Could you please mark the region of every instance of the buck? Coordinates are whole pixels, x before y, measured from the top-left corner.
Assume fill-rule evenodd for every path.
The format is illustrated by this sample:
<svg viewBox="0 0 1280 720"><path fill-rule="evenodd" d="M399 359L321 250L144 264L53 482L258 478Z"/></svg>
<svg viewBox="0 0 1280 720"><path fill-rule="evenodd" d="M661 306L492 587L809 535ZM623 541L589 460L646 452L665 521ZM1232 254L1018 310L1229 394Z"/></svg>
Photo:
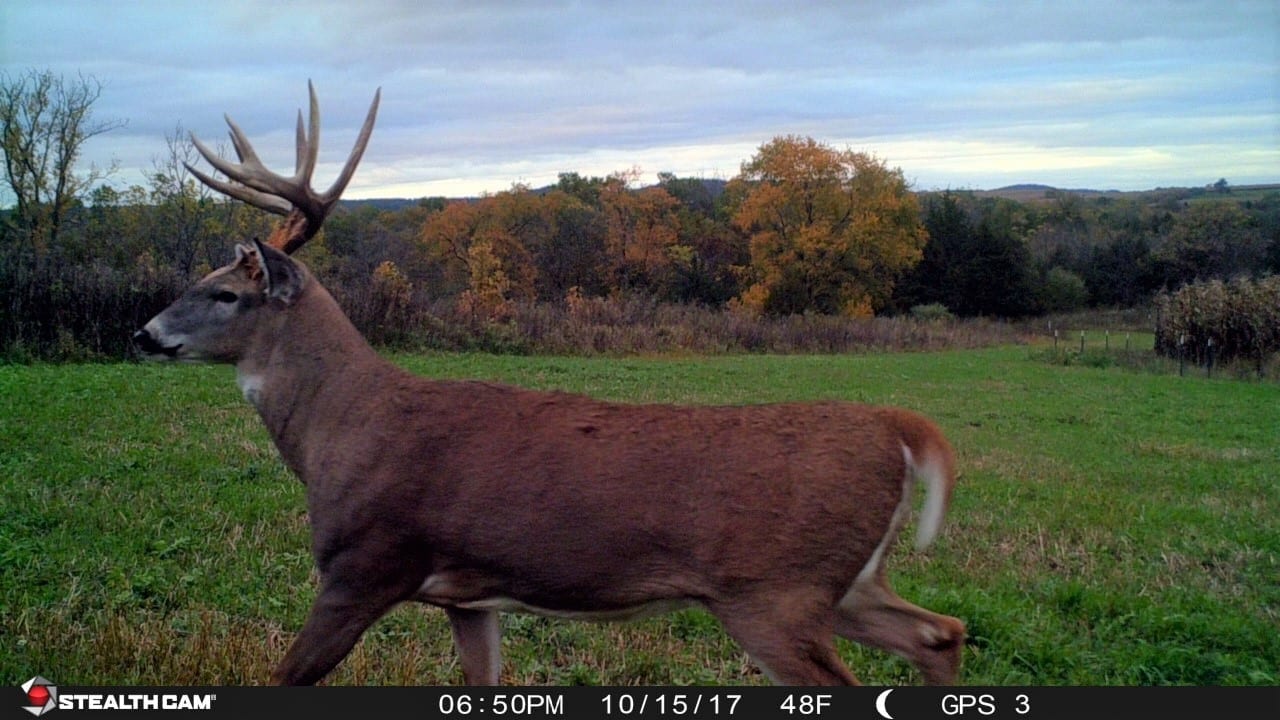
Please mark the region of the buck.
<svg viewBox="0 0 1280 720"><path fill-rule="evenodd" d="M500 612L519 611L570 619L621 620L693 605L707 609L771 680L788 685L855 684L834 646L836 635L902 655L932 684L956 680L965 632L963 622L915 606L895 595L886 579L885 558L912 512L914 482L927 486L916 542L923 549L938 533L954 484L952 448L932 421L906 410L839 402L728 406L629 405L483 382L437 381L409 374L375 353L308 269L288 255L316 233L350 179L369 141L380 95L376 94L353 151L332 187L320 195L310 188L318 147L319 108L311 88L309 132L298 117L296 171L291 179L274 174L261 163L242 131L228 118L239 164L221 158L196 140L198 150L228 181L193 172L213 189L286 218L266 241L237 246L234 261L203 278L134 335L140 353L162 359L231 363L244 397L257 409L284 461L305 485L319 589L305 624L271 677L278 684L315 684L341 662L365 630L397 604L414 601L442 607L449 621L466 684L497 684L500 679Z"/></svg>

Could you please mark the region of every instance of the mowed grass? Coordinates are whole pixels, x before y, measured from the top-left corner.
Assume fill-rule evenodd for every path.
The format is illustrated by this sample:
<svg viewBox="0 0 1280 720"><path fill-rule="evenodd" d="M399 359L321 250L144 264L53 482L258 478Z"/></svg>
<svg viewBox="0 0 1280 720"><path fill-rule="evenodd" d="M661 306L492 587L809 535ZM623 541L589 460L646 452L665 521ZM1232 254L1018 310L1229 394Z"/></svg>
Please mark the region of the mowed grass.
<svg viewBox="0 0 1280 720"><path fill-rule="evenodd" d="M970 628L961 680L968 684L1277 684L1280 675L1280 386L1044 363L1027 347L974 351L849 356L581 359L471 355L399 356L395 361L425 376L489 379L631 402L738 403L835 398L907 406L936 418L957 448L961 476L945 532L930 550L915 554L904 541L889 562L899 594L925 607L962 618ZM304 618L316 590L302 487L282 466L264 431L225 367L120 364L0 367L0 676L16 683L38 673L64 684L263 684ZM599 625L504 615L504 682L525 684L758 684L765 681L708 614L690 611L629 624ZM337 684L435 684L461 681L442 612L407 604L376 624L328 681ZM919 683L912 668L893 657L843 642L840 651L864 683ZM521 502L516 477L510 502Z"/></svg>

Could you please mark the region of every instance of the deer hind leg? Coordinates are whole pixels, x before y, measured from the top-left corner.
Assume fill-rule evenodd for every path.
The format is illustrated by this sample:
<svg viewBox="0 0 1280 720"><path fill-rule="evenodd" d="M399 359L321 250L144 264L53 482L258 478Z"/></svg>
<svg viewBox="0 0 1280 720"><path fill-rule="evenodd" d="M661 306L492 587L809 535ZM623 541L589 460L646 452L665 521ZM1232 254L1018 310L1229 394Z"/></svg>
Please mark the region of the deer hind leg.
<svg viewBox="0 0 1280 720"><path fill-rule="evenodd" d="M464 681L467 685L498 685L500 681L501 658L500 653L500 631L499 616L496 611L471 610L459 608L447 608L446 612L451 624L453 636L463 673Z"/></svg>
<svg viewBox="0 0 1280 720"><path fill-rule="evenodd" d="M850 640L898 654L912 663L922 674L928 684L945 685L954 683L958 675L965 635L965 626L959 619L934 613L907 602L895 594L888 584L882 569L878 569L869 577L860 576L839 604L836 633Z"/></svg>
<svg viewBox="0 0 1280 720"><path fill-rule="evenodd" d="M775 603L754 603L751 607L711 608L730 635L773 682L781 685L816 686L859 685L857 679L841 661L834 645L829 606L814 604L810 611L791 617L778 611L787 604Z"/></svg>

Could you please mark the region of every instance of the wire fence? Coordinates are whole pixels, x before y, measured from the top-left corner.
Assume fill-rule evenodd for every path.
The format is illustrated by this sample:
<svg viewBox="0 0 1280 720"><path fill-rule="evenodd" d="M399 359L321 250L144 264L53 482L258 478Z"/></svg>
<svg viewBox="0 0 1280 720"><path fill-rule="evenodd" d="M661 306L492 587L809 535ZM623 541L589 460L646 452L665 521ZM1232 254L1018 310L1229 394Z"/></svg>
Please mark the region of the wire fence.
<svg viewBox="0 0 1280 720"><path fill-rule="evenodd" d="M1077 326L1066 326L1049 321L1043 330L1040 357L1056 364L1098 367L1121 367L1163 374L1176 374L1181 377L1225 378L1239 380L1280 381L1280 353L1224 360L1212 337L1199 342L1187 335L1177 338L1174 352L1170 355L1158 353L1155 347L1155 332L1142 330L1081 328Z"/></svg>

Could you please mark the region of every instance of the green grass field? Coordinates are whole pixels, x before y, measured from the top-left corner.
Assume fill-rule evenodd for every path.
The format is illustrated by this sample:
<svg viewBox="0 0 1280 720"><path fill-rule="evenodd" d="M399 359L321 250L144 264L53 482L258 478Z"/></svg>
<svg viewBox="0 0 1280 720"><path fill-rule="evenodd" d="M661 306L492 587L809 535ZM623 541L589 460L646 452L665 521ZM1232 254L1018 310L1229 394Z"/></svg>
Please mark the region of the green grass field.
<svg viewBox="0 0 1280 720"><path fill-rule="evenodd" d="M890 561L892 579L904 598L967 621L970 633L961 680L968 684L1277 684L1280 664L1280 385L1046 363L1024 346L991 350L862 356L741 356L682 359L580 359L470 355L401 356L396 361L423 376L484 378L636 402L737 403L834 398L908 406L935 417L958 449L961 476L946 531L929 551L916 554L904 542ZM262 684L302 621L315 591L302 486L286 472L226 367L119 364L0 367L0 676L14 683L39 673L65 684ZM765 681L706 613L690 611L631 624L597 625L505 615L503 681L522 684L761 683ZM461 681L442 612L406 605L379 622L329 680L339 684L435 684ZM842 643L849 666L867 684L919 682L908 665L881 653Z"/></svg>

